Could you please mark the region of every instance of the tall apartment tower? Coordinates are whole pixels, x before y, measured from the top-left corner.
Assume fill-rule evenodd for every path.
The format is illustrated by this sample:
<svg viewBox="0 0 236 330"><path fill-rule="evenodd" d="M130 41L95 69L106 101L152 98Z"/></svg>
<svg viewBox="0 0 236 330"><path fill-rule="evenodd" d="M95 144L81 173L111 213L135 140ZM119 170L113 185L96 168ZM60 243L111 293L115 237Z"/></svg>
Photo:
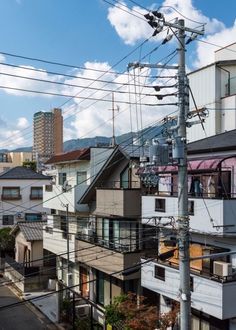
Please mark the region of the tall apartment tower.
<svg viewBox="0 0 236 330"><path fill-rule="evenodd" d="M37 160L38 164L42 164L53 155L63 153L63 117L60 109L55 108L50 112L46 112L40 111L35 113L33 120L34 133L33 150L34 159Z"/></svg>

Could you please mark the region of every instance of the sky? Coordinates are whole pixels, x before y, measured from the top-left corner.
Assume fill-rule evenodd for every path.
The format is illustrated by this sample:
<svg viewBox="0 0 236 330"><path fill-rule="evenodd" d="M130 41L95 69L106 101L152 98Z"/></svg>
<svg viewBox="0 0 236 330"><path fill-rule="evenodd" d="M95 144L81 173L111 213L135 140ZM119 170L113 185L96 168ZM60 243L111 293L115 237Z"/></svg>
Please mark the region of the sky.
<svg viewBox="0 0 236 330"><path fill-rule="evenodd" d="M12 149L25 146L32 146L33 134L32 119L36 111L48 111L57 107L62 109L64 120L64 141L71 139L90 137L101 135L112 136L112 108L114 108L115 133L119 135L131 131L135 131L156 123L169 113L178 109L175 105L160 106L159 103L176 103L176 96L165 98L161 101L157 100L153 86L158 85L175 85L176 80L169 78L176 75L176 70L141 68L128 67L128 64L138 62L148 64L161 63L176 64L178 60L176 53L177 40L174 36L168 43L162 45L162 41L173 32L165 28L153 38L153 29L147 22L143 15L157 9L164 15L166 21L174 22L176 18L184 18L186 26L201 30L204 22L205 34L187 45L186 58L186 70L191 71L208 64L214 61L214 51L236 41L236 0L221 1L209 0L167 0L155 2L148 0L126 0L122 1L108 0L0 0L0 107L0 148ZM164 93L175 92L174 88L160 90Z"/></svg>

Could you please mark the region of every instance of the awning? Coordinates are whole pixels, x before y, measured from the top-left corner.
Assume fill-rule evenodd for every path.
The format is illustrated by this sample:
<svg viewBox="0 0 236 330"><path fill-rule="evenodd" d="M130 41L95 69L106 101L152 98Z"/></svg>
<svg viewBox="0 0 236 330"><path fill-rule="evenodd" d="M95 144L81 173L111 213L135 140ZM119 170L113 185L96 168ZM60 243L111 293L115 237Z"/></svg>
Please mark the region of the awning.
<svg viewBox="0 0 236 330"><path fill-rule="evenodd" d="M236 159L235 155L230 157L223 157L207 158L201 159L189 160L187 164L187 168L189 172L194 171L214 171L220 168L222 163L224 162L224 165L227 166L227 162L228 158L229 160L233 158L235 159L235 166L236 164ZM146 171L154 174L157 173L168 173L177 172L178 170L178 166L176 165L168 165L166 166L156 166L144 167L140 167L137 173L138 174L144 174ZM228 165L232 166L232 162Z"/></svg>

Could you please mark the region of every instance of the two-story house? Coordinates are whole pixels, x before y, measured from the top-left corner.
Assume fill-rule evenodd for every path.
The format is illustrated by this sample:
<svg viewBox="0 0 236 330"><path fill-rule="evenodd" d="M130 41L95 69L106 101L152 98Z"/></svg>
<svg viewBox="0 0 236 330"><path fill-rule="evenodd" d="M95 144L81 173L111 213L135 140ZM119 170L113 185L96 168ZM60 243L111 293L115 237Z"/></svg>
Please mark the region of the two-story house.
<svg viewBox="0 0 236 330"><path fill-rule="evenodd" d="M236 291L236 233L236 202L235 198L236 190L235 180L236 158L236 147L235 142L236 130L224 133L188 144L188 196L190 239L190 253L192 325L193 329L207 329L230 330L235 329L236 325L235 321L236 313L233 302ZM143 183L142 188L142 223L159 229L159 247L154 259L142 266L141 281L143 287L155 293L158 299L160 312L171 310L179 300L179 286L178 233L178 226L176 222L178 212L177 181L177 166L168 165L151 168L151 175L156 175L157 180L153 180L153 185L147 185L144 176L149 174L146 169L146 173L140 168L139 173ZM219 256L209 256L219 253L224 253Z"/></svg>
<svg viewBox="0 0 236 330"><path fill-rule="evenodd" d="M43 185L49 185L51 181L51 177L40 174L28 168L20 166L18 166L1 173L0 174L0 188L1 192L0 211L0 227L5 226L12 226L18 221L24 220L29 221L42 220L42 219L47 211L43 206Z"/></svg>

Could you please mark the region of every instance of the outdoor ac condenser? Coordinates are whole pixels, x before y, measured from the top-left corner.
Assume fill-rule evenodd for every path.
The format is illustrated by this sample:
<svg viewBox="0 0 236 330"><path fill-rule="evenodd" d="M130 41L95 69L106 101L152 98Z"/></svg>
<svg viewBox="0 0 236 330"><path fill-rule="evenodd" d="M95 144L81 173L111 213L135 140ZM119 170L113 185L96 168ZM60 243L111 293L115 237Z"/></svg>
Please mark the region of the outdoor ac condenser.
<svg viewBox="0 0 236 330"><path fill-rule="evenodd" d="M213 274L218 276L225 277L230 276L232 273L232 264L230 263L219 261L214 261L213 264Z"/></svg>

